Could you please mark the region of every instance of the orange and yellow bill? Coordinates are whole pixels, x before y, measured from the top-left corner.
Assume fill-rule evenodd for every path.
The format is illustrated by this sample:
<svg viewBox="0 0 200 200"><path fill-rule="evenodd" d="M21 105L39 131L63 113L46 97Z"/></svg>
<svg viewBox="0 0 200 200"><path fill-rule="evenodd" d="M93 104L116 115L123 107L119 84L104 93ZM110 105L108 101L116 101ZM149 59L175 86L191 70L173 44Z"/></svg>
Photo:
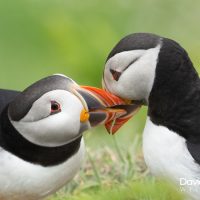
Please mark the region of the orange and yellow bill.
<svg viewBox="0 0 200 200"><path fill-rule="evenodd" d="M81 86L81 92L79 89L79 93L83 96L87 104L89 115L89 119L93 125L94 126L98 124L104 124L108 132L112 134L116 133L120 128L123 124L124 124L132 117L136 114L139 109L140 109L141 105L133 102L129 102L127 105L127 101L120 98L102 89L96 88L97 87L85 86Z"/></svg>

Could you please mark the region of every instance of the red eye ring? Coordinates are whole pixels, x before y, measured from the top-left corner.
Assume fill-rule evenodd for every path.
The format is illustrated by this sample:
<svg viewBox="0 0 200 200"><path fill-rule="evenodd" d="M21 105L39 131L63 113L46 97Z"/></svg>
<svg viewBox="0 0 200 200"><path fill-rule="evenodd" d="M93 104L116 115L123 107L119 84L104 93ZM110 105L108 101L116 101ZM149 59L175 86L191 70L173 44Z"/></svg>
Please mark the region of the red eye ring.
<svg viewBox="0 0 200 200"><path fill-rule="evenodd" d="M51 114L53 114L57 113L61 111L61 107L59 103L55 101L51 101Z"/></svg>

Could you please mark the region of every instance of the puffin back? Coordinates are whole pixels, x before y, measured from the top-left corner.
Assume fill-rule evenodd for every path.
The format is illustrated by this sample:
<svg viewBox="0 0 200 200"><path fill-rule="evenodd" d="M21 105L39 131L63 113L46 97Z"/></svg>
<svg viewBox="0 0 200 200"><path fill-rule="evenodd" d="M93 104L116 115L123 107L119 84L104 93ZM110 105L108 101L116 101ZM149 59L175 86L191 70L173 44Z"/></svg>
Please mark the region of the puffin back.
<svg viewBox="0 0 200 200"><path fill-rule="evenodd" d="M10 90L8 90L0 89L0 115L4 109L10 102L16 98L16 96L21 92Z"/></svg>

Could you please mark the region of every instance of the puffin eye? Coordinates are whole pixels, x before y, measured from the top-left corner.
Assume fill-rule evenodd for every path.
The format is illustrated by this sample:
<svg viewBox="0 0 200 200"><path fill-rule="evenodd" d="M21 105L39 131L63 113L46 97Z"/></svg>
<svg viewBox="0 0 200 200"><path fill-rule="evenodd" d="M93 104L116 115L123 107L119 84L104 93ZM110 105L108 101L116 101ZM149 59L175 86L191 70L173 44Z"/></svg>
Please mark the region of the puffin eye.
<svg viewBox="0 0 200 200"><path fill-rule="evenodd" d="M51 101L51 114L55 114L61 111L61 107L59 103L55 101Z"/></svg>
<svg viewBox="0 0 200 200"><path fill-rule="evenodd" d="M119 71L113 70L115 69L110 69L110 73L111 73L114 80L117 81L118 81L123 72L126 70L134 63L139 59L139 58L140 57L136 58L129 63L128 63L127 67L126 65L125 67L121 72Z"/></svg>
<svg viewBox="0 0 200 200"><path fill-rule="evenodd" d="M122 73L112 69L110 69L110 73L111 73L114 80L117 81L118 81Z"/></svg>

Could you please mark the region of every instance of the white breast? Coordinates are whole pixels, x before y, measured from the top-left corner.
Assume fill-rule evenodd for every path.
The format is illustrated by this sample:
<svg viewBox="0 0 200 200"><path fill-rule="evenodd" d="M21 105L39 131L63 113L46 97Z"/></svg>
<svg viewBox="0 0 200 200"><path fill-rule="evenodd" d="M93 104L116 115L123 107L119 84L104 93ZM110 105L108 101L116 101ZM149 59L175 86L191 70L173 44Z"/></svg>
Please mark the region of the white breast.
<svg viewBox="0 0 200 200"><path fill-rule="evenodd" d="M147 165L152 173L159 176L163 176L169 178L175 182L180 186L180 189L187 191L194 199L199 200L200 194L200 189L199 191L200 184L195 184L200 178L200 165L196 164L194 160L190 154L186 146L185 139L167 128L163 126L158 126L152 123L148 117L146 123L143 135L143 148L145 161ZM191 183L191 180L194 181L192 185L188 185Z"/></svg>
<svg viewBox="0 0 200 200"><path fill-rule="evenodd" d="M0 199L3 200L37 200L42 198L54 192L60 188L68 182L73 178L80 168L84 155L84 143L83 139L82 139L80 148L78 152L73 156L65 162L59 165L50 167L44 167L26 162L11 154L1 149L0 150Z"/></svg>

